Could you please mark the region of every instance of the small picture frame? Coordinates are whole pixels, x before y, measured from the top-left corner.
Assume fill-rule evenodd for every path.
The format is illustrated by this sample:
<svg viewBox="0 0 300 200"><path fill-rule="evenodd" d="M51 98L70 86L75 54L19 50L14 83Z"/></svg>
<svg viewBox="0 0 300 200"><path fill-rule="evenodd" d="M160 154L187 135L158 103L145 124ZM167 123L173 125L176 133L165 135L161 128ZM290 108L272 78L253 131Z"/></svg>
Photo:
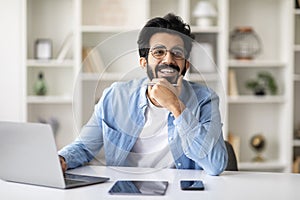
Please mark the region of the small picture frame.
<svg viewBox="0 0 300 200"><path fill-rule="evenodd" d="M42 60L47 60L52 59L52 40L50 39L37 39L35 43L35 59Z"/></svg>

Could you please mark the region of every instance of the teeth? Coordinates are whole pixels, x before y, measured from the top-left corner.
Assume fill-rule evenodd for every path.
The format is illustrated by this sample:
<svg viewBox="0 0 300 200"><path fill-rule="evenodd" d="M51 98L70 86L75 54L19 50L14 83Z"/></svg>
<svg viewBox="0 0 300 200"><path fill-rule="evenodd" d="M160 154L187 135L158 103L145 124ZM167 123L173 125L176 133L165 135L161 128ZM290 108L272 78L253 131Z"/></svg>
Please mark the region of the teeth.
<svg viewBox="0 0 300 200"><path fill-rule="evenodd" d="M173 69L162 69L161 72L164 73L174 73L176 71Z"/></svg>

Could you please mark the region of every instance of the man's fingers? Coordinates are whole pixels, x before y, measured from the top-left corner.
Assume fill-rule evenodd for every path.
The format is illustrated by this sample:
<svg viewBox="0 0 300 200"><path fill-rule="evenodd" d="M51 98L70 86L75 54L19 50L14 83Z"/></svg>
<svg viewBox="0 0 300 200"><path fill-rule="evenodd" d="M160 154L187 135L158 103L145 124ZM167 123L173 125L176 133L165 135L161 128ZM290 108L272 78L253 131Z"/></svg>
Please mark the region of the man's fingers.
<svg viewBox="0 0 300 200"><path fill-rule="evenodd" d="M183 75L182 75L178 78L176 90L177 90L177 96L180 96L181 92L183 77Z"/></svg>
<svg viewBox="0 0 300 200"><path fill-rule="evenodd" d="M59 156L60 163L63 171L64 173L67 169L67 166L65 161L63 157Z"/></svg>
<svg viewBox="0 0 300 200"><path fill-rule="evenodd" d="M184 76L180 75L177 81L177 86L181 87L182 83L183 77Z"/></svg>

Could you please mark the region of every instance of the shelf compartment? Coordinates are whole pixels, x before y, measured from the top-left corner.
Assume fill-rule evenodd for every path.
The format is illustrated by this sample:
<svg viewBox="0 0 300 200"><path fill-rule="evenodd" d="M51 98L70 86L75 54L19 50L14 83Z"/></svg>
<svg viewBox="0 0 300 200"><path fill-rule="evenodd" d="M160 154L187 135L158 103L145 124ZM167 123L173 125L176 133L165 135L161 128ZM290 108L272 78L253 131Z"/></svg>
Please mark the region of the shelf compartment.
<svg viewBox="0 0 300 200"><path fill-rule="evenodd" d="M163 4L161 0L150 0L149 3L149 18L157 17L158 16L162 16L170 12L175 13L181 16L183 15L182 11L181 9L183 5L181 0L166 0L162 1L164 2Z"/></svg>
<svg viewBox="0 0 300 200"><path fill-rule="evenodd" d="M293 146L296 147L300 147L300 139L294 139L293 142Z"/></svg>
<svg viewBox="0 0 300 200"><path fill-rule="evenodd" d="M108 72L113 72L117 71L122 72L126 71L127 72L135 68L139 67L139 59L137 47L136 43L136 39L138 36L138 31L136 30L127 32L123 32L119 34L111 33L107 32L103 33L86 33L82 35L82 42L83 48L92 49L92 55L99 55L97 59L91 58L92 64L94 60L95 61L101 60L101 64L103 69L104 69ZM127 63L126 67L124 67L124 63ZM111 48L115 46L117 48Z"/></svg>
<svg viewBox="0 0 300 200"><path fill-rule="evenodd" d="M271 67L237 67L235 68L230 68L230 70L233 70L236 75L236 82L238 93L238 95L243 96L247 95L250 96L254 96L252 90L248 88L247 87L247 82L251 80L257 80L257 77L259 73L267 73L271 74L276 82L278 90L276 96L284 95L286 90L285 87L287 83L287 81L283 75L285 72L286 74L286 68L278 67L273 68ZM266 95L270 95L271 93L267 88Z"/></svg>
<svg viewBox="0 0 300 200"><path fill-rule="evenodd" d="M294 64L293 62L294 66L294 74L296 75L300 75L300 49L299 51L295 51L294 56ZM300 45L299 46L300 48Z"/></svg>
<svg viewBox="0 0 300 200"><path fill-rule="evenodd" d="M282 153L282 149L284 144L285 143L280 140L284 137L283 134L291 134L288 132L283 132L286 128L282 118L280 114L283 108L284 108L284 104L270 103L249 103L248 104L249 100L244 101L248 103L230 103L228 107L228 129L230 133L236 136L241 138L240 142L239 157L240 162L250 162L256 154L253 150L250 145L250 141L253 136L257 134L262 134L266 139L266 146L262 154L263 157L267 160L284 160L286 157L281 157Z"/></svg>
<svg viewBox="0 0 300 200"><path fill-rule="evenodd" d="M28 104L27 109L28 110L27 117L28 122L35 122L48 121L51 119L55 119L58 121L59 125L58 129L54 136L55 136L56 146L57 144L57 149L59 149L68 144L72 142L79 133L74 129L74 125L75 123L73 109L72 104L68 103L69 104L64 104L58 103L60 104L49 104L46 106L43 104Z"/></svg>
<svg viewBox="0 0 300 200"><path fill-rule="evenodd" d="M30 104L67 104L72 103L72 97L68 96L34 96L32 95L27 97L27 103Z"/></svg>
<svg viewBox="0 0 300 200"><path fill-rule="evenodd" d="M47 91L46 95L49 96L71 96L73 91L74 75L75 73L71 67L58 67L49 66L45 67L29 67L27 70L27 95L31 96L35 95L34 90L34 86L37 80L40 73L44 73L44 79L46 83Z"/></svg>
<svg viewBox="0 0 300 200"><path fill-rule="evenodd" d="M197 17L194 16L193 13L195 9L196 8L199 1L197 0L188 0L187 3L189 8L188 17L190 20L190 24L192 25L196 25L197 23ZM218 0L209 0L209 1L212 5L217 11L217 13L220 8L219 6L221 5L219 1L218 3ZM218 25L220 16L221 15L214 17L212 19L214 25Z"/></svg>
<svg viewBox="0 0 300 200"><path fill-rule="evenodd" d="M296 44L295 46L294 44L294 51L296 52L300 52L300 44Z"/></svg>
<svg viewBox="0 0 300 200"><path fill-rule="evenodd" d="M295 25L294 28L294 45L295 43L297 47L298 46L300 45L300 34L299 36L300 32L300 11L299 11L300 9L297 9L295 13L296 14L294 18L295 23L293 24Z"/></svg>
<svg viewBox="0 0 300 200"><path fill-rule="evenodd" d="M95 75L95 78L90 77L90 78L84 81L82 81L82 93L81 95L86 98L82 98L82 122L81 126L88 122L94 110L95 104L98 102L102 95L104 89L110 86L110 85L117 80L114 80L98 81L98 75Z"/></svg>
<svg viewBox="0 0 300 200"><path fill-rule="evenodd" d="M289 51L287 48L285 52L282 48L286 46L286 41L283 37L283 34L289 34L288 30L290 29L289 24L282 22L289 21L291 10L287 9L288 4L287 1L276 0L271 3L268 1L255 0L247 1L234 0L230 0L229 3L229 26L228 24L229 31L233 31L236 27L243 26L249 26L253 28L259 37L262 43L262 49L261 53L256 58L269 60L276 59L282 60L286 58L285 54ZM266 23L268 25L266 28Z"/></svg>
<svg viewBox="0 0 300 200"><path fill-rule="evenodd" d="M112 1L106 0L102 1L96 0L82 0L82 25L100 25L107 26L105 25L114 26L137 26L141 27L146 19L145 13L146 11L146 0L142 0Z"/></svg>
<svg viewBox="0 0 300 200"><path fill-rule="evenodd" d="M294 74L294 81L300 81L300 74Z"/></svg>
<svg viewBox="0 0 300 200"><path fill-rule="evenodd" d="M253 103L257 104L264 103L285 103L286 101L284 96L275 96L267 95L263 96L245 95L240 95L238 96L228 96L228 103L233 104L244 104Z"/></svg>
<svg viewBox="0 0 300 200"><path fill-rule="evenodd" d="M294 82L294 96L293 105L294 103L293 108L294 111L293 116L293 130L299 130L300 128L300 103L299 105L300 99L300 79L298 79L299 81ZM300 75L297 77L300 78ZM299 142L300 140L296 140Z"/></svg>
<svg viewBox="0 0 300 200"><path fill-rule="evenodd" d="M46 38L52 40L52 57L55 58L59 52L62 44L63 44L66 38L72 31L75 18L73 14L74 9L74 5L72 0L49 1L31 0L27 0L27 12L26 10L27 17L27 29L26 33L27 39L26 46L27 44L27 52L28 58L34 58L35 43L37 39ZM66 55L68 58L72 57L71 53ZM54 15L52 12L56 11Z"/></svg>
<svg viewBox="0 0 300 200"><path fill-rule="evenodd" d="M82 47L96 47L104 41L112 37L117 34L116 30L110 31L112 32L105 31L95 30L93 31L89 31L83 32L82 37Z"/></svg>

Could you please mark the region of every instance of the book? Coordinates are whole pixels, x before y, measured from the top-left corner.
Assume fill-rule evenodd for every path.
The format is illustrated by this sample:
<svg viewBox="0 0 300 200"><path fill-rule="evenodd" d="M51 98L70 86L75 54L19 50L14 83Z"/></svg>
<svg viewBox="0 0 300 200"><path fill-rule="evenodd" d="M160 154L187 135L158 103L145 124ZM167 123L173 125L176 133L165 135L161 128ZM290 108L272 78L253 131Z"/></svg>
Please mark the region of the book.
<svg viewBox="0 0 300 200"><path fill-rule="evenodd" d="M94 73L92 66L91 62L90 64L90 59L87 59L89 52L93 49L88 47L83 47L82 50L82 71L86 73Z"/></svg>
<svg viewBox="0 0 300 200"><path fill-rule="evenodd" d="M103 72L105 67L104 68L104 63L101 56L100 52L99 52L96 48L92 49L92 52L91 50L88 56L88 60L89 58L92 67L95 73L101 73Z"/></svg>
<svg viewBox="0 0 300 200"><path fill-rule="evenodd" d="M58 52L57 57L57 61L62 62L66 57L68 53L72 47L73 39L73 34L71 33L69 34L68 34L61 46L59 51Z"/></svg>
<svg viewBox="0 0 300 200"><path fill-rule="evenodd" d="M83 71L89 73L100 73L104 71L104 64L101 56L97 49L90 47L83 47L82 52L82 61Z"/></svg>
<svg viewBox="0 0 300 200"><path fill-rule="evenodd" d="M229 133L228 136L228 141L232 146L234 150L236 157L236 158L239 163L240 157L240 137L235 135L231 133Z"/></svg>
<svg viewBox="0 0 300 200"><path fill-rule="evenodd" d="M233 69L229 69L228 74L228 92L229 96L237 96L239 95L238 88L237 84L236 75L235 71Z"/></svg>
<svg viewBox="0 0 300 200"><path fill-rule="evenodd" d="M293 173L300 173L300 156L297 156L293 164L293 170L292 168Z"/></svg>

